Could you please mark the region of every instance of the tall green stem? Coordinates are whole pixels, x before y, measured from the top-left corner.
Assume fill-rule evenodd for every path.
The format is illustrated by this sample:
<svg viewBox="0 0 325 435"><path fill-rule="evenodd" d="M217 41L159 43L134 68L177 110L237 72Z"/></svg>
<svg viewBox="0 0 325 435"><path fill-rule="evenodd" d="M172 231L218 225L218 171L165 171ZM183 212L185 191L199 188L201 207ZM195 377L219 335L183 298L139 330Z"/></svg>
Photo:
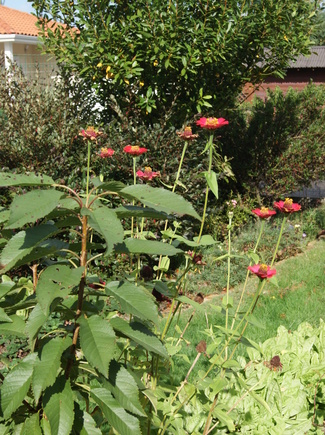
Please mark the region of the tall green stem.
<svg viewBox="0 0 325 435"><path fill-rule="evenodd" d="M270 265L271 267L274 263L279 247L283 232L284 228L287 219L286 215L283 219L282 224L280 230L279 236L277 242L277 243L272 260Z"/></svg>
<svg viewBox="0 0 325 435"><path fill-rule="evenodd" d="M247 284L249 275L249 270L247 270L246 276L239 302L233 319L231 329L233 329L239 311L241 306L246 289ZM263 219L262 218L261 222L259 235L254 249L253 252L256 253L261 237L263 233L265 224L265 220ZM251 266L251 261L250 264Z"/></svg>
<svg viewBox="0 0 325 435"><path fill-rule="evenodd" d="M197 243L199 244L203 231L205 221L207 205L208 201L209 188L207 185L206 190L206 192L204 206L202 218L200 231L198 236ZM207 147L209 151L209 159L208 174L210 174L211 173L213 156L213 134L211 134L208 141L207 146Z"/></svg>

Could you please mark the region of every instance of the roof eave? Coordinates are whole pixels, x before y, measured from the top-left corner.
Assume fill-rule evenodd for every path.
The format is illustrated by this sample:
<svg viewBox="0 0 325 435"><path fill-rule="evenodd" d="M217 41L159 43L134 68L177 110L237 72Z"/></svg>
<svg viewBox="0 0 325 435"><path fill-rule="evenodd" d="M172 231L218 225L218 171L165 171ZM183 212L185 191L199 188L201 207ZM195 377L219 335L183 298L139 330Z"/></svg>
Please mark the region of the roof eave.
<svg viewBox="0 0 325 435"><path fill-rule="evenodd" d="M16 34L0 34L0 42L12 42L25 44L36 45L40 44L41 42L37 36L24 35Z"/></svg>

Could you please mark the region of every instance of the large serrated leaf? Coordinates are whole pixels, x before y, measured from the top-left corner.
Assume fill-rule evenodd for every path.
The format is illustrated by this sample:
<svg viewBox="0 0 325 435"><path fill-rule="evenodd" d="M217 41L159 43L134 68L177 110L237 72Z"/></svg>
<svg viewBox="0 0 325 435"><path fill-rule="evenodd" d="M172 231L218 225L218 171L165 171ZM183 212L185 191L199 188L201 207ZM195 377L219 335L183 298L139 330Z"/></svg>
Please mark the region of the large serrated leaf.
<svg viewBox="0 0 325 435"><path fill-rule="evenodd" d="M12 323L12 319L5 313L4 309L0 307L0 322L7 322Z"/></svg>
<svg viewBox="0 0 325 435"><path fill-rule="evenodd" d="M80 342L82 351L90 364L95 367L106 377L108 376L108 371L109 363L113 358L116 345L115 342L115 334L109 322L95 315L87 319L82 317L79 319L80 327Z"/></svg>
<svg viewBox="0 0 325 435"><path fill-rule="evenodd" d="M2 274L9 270L13 267L28 263L38 259L47 254L58 250L59 246L50 244L39 246L41 242L45 241L49 237L57 233L59 229L53 225L45 224L23 230L14 235L8 242L1 253L0 262L2 269L0 272ZM61 243L61 250L63 246Z"/></svg>
<svg viewBox="0 0 325 435"><path fill-rule="evenodd" d="M90 226L105 239L106 243L106 250L105 255L108 255L113 249L115 244L123 242L124 231L122 226L114 211L106 207L100 207L93 210L83 209L82 213L88 216L88 221Z"/></svg>
<svg viewBox="0 0 325 435"><path fill-rule="evenodd" d="M133 185L125 188L120 191L120 195L129 198L135 199L147 206L166 213L175 213L181 215L187 214L201 221L200 217L194 209L192 205L181 196L167 190L160 188L156 188L146 185Z"/></svg>
<svg viewBox="0 0 325 435"><path fill-rule="evenodd" d="M53 210L56 208L60 199L63 195L63 193L55 190L48 189L46 190L35 190L19 196L15 197L10 207L10 216L6 228L8 229L12 229L21 227L28 223L33 223L49 214Z"/></svg>
<svg viewBox="0 0 325 435"><path fill-rule="evenodd" d="M96 189L100 189L104 191L108 191L112 192L117 193L121 190L127 186L123 183L119 181L115 181L101 182L98 178L94 178L92 181Z"/></svg>
<svg viewBox="0 0 325 435"><path fill-rule="evenodd" d="M48 267L40 276L37 284L36 291L37 298L44 314L47 314L52 302L57 298L63 299L67 297L75 287L79 285L84 269L83 267L73 269L65 265L54 265Z"/></svg>
<svg viewBox="0 0 325 435"><path fill-rule="evenodd" d="M1 322L0 325L0 335L15 335L19 337L26 337L25 330L25 323L22 317L21 317L17 315L8 316L10 317L10 322Z"/></svg>
<svg viewBox="0 0 325 435"><path fill-rule="evenodd" d="M112 393L121 406L132 413L143 417L147 417L140 403L139 396L139 392L137 384L133 377L127 370L127 369L113 360L110 365L109 372L109 382L105 382L105 385Z"/></svg>
<svg viewBox="0 0 325 435"><path fill-rule="evenodd" d="M127 413L124 409L113 397L109 391L103 388L93 388L90 394L94 400L98 405L109 422L119 434L128 435L141 435L141 432L139 422L137 418Z"/></svg>
<svg viewBox="0 0 325 435"><path fill-rule="evenodd" d="M129 338L147 350L163 357L164 358L168 358L168 354L165 348L158 338L148 329L143 325L138 322L129 323L124 320L116 317L111 319L111 324L113 328L124 336Z"/></svg>
<svg viewBox="0 0 325 435"><path fill-rule="evenodd" d="M45 390L43 401L45 414L51 426L51 435L70 435L73 424L74 416L74 406L73 393L70 384L70 379L66 380L62 375L56 381L54 385Z"/></svg>
<svg viewBox="0 0 325 435"><path fill-rule="evenodd" d="M30 315L26 324L26 332L29 338L29 342L35 339L39 331L48 319L48 315L44 313L39 303L33 309Z"/></svg>
<svg viewBox="0 0 325 435"><path fill-rule="evenodd" d="M26 396L30 386L34 365L37 354L30 354L25 359L15 366L5 378L1 387L1 397L0 406L4 419L8 419L12 414L19 407Z"/></svg>
<svg viewBox="0 0 325 435"><path fill-rule="evenodd" d="M25 174L14 174L10 173L0 172L0 187L11 186L43 186L55 184L52 178L48 176L44 175L36 175L35 173Z"/></svg>
<svg viewBox="0 0 325 435"><path fill-rule="evenodd" d="M171 256L184 252L181 250L176 248L170 244L156 241L155 241L130 238L123 241L123 243L117 244L115 247L115 251L119 253L138 254L158 255Z"/></svg>
<svg viewBox="0 0 325 435"><path fill-rule="evenodd" d="M118 282L111 282L106 285L105 290L107 295L114 296L121 306L122 311L127 314L131 314L143 320L150 320L156 324L158 320L158 309L154 299L144 290L140 287L128 282Z"/></svg>
<svg viewBox="0 0 325 435"><path fill-rule="evenodd" d="M65 338L57 337L52 339L42 347L38 360L36 361L32 378L32 387L34 394L35 401L38 402L41 393L48 387L54 384L57 377L60 366L60 362L63 351L69 347L73 343L70 337Z"/></svg>

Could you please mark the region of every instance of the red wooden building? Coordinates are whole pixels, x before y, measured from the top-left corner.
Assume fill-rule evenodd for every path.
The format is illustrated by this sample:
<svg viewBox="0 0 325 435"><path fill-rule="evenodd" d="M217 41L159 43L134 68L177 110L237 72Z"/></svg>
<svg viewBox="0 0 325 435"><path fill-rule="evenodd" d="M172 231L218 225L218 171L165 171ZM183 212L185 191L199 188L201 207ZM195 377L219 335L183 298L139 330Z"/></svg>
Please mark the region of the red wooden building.
<svg viewBox="0 0 325 435"><path fill-rule="evenodd" d="M277 87L280 87L285 94L290 87L297 90L302 90L311 80L315 85L325 84L325 46L312 46L310 56L304 56L300 55L295 62L291 62L284 79L270 76L265 78L264 82L258 85L254 86L250 84L246 84L241 95L247 97L246 100L251 101L254 95L264 99L265 98L267 89L273 90Z"/></svg>

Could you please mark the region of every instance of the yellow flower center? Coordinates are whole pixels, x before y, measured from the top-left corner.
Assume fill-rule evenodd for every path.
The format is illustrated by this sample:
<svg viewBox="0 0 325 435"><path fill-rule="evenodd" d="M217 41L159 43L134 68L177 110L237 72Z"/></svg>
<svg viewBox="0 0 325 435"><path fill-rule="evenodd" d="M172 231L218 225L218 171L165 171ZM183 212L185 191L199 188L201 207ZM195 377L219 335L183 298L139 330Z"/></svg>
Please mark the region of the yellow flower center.
<svg viewBox="0 0 325 435"><path fill-rule="evenodd" d="M131 150L132 152L137 151L141 148L138 146L131 146Z"/></svg>
<svg viewBox="0 0 325 435"><path fill-rule="evenodd" d="M262 207L261 210L261 214L268 214L269 213L269 209L266 207Z"/></svg>
<svg viewBox="0 0 325 435"><path fill-rule="evenodd" d="M284 202L284 208L289 209L291 209L292 208L293 200L289 198L286 198Z"/></svg>
<svg viewBox="0 0 325 435"><path fill-rule="evenodd" d="M192 131L191 127L185 127L184 132L184 136L190 136L192 135Z"/></svg>
<svg viewBox="0 0 325 435"><path fill-rule="evenodd" d="M152 172L152 168L150 167L145 167L144 172L147 173Z"/></svg>
<svg viewBox="0 0 325 435"><path fill-rule="evenodd" d="M208 125L215 126L213 125L218 125L219 123L217 118L209 117L211 118L207 118L206 124Z"/></svg>
<svg viewBox="0 0 325 435"><path fill-rule="evenodd" d="M268 266L265 264L261 264L259 268L259 272L267 273L268 269Z"/></svg>

